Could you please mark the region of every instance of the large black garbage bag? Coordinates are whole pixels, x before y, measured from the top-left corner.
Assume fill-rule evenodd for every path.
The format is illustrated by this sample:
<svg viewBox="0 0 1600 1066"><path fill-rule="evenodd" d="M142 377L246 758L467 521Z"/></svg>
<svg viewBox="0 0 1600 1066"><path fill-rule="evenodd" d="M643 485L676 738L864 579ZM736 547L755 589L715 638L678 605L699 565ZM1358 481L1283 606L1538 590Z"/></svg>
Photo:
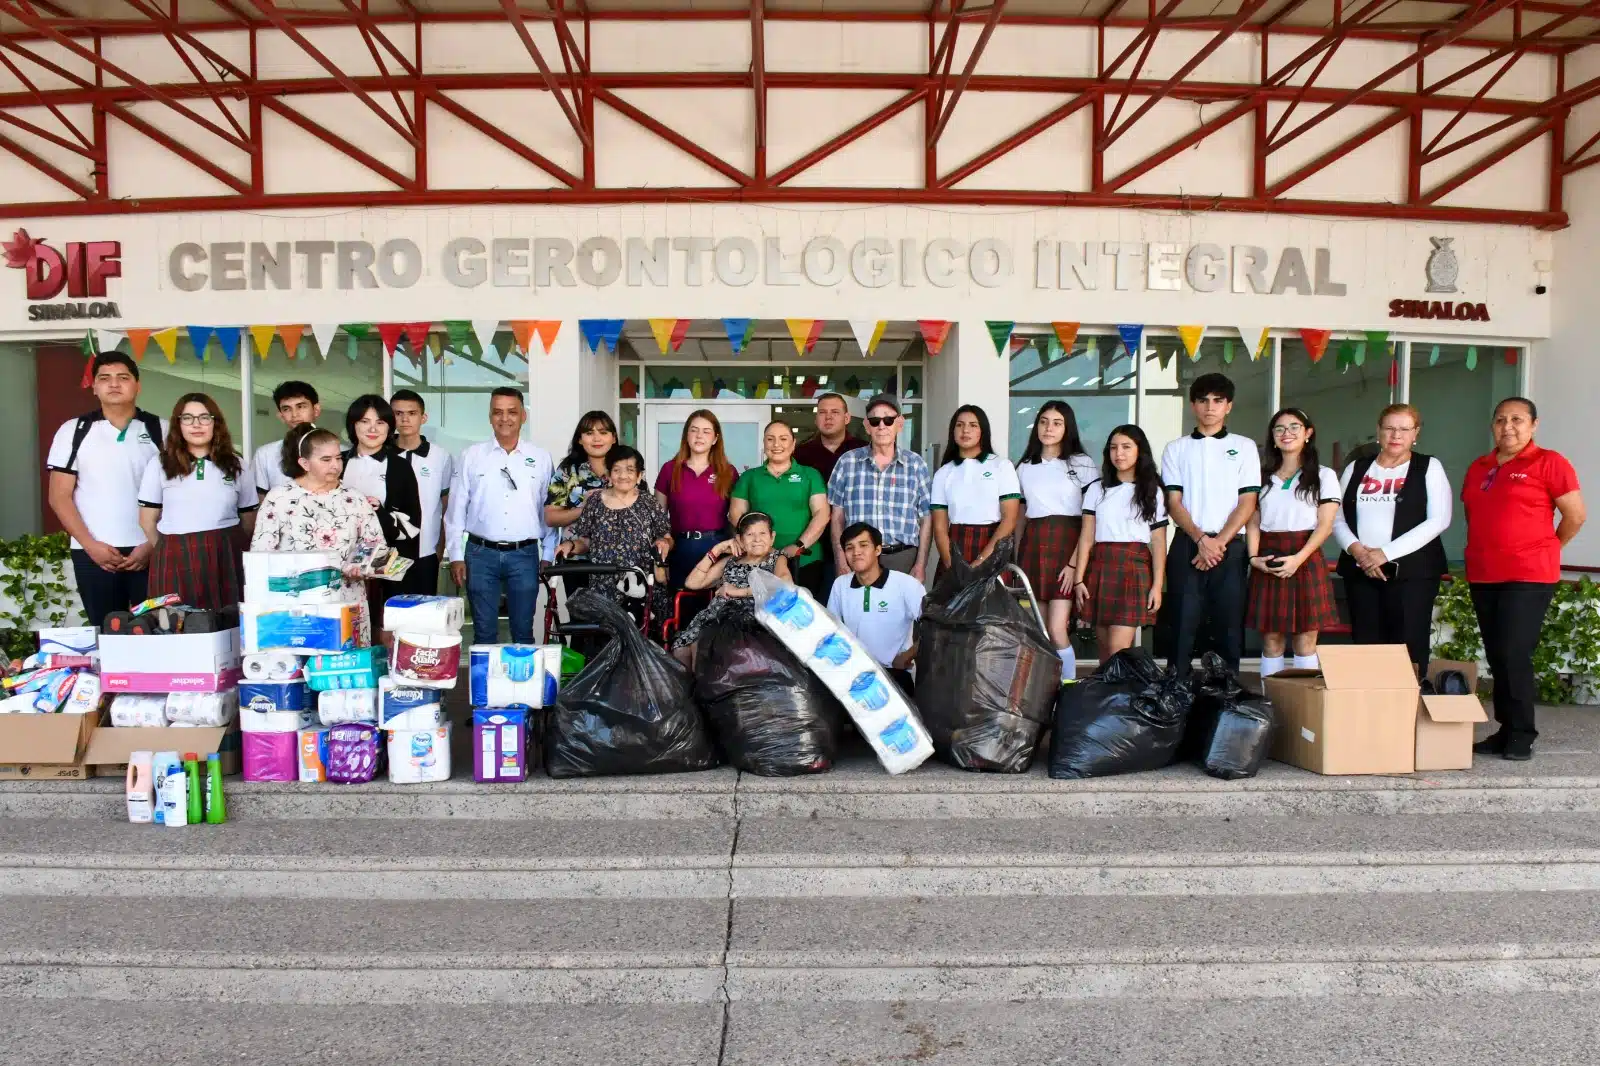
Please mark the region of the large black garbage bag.
<svg viewBox="0 0 1600 1066"><path fill-rule="evenodd" d="M788 648L754 619L731 618L706 627L699 638L693 694L710 721L717 740L728 761L739 769L765 776L788 776L826 771L834 764L844 711L838 701Z"/></svg>
<svg viewBox="0 0 1600 1066"><path fill-rule="evenodd" d="M567 601L572 620L603 626L611 636L607 644L589 660L581 672L561 690L554 709L545 715L545 768L552 778L693 771L715 767L718 758L693 697L689 670L643 636L627 612L611 598L593 589L584 589Z"/></svg>
<svg viewBox="0 0 1600 1066"><path fill-rule="evenodd" d="M1050 720L1061 679L1061 663L1053 644L1040 628L1037 616L994 580L1012 560L1012 541L1005 537L980 567L970 567L958 556L925 602L918 630L916 705L939 756L959 768L1022 774L1031 766L1040 733Z"/></svg>
<svg viewBox="0 0 1600 1066"><path fill-rule="evenodd" d="M1275 715L1260 695L1245 690L1219 654L1206 653L1192 679L1193 699L1184 737L1184 756L1200 765L1211 776L1231 780L1255 776L1270 749Z"/></svg>
<svg viewBox="0 0 1600 1066"><path fill-rule="evenodd" d="M1111 656L1087 679L1062 688L1056 708L1048 774L1053 778L1086 778L1157 769L1170 764L1178 754L1191 701L1189 682L1162 670L1143 649L1128 649Z"/></svg>

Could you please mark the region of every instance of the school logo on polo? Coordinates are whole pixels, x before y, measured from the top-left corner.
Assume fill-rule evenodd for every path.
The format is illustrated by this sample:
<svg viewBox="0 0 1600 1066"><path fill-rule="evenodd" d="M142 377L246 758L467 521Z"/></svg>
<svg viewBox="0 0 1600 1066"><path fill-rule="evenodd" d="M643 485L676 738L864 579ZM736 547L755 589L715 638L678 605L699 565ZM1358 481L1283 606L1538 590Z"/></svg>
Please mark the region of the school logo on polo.
<svg viewBox="0 0 1600 1066"><path fill-rule="evenodd" d="M788 481L792 483L799 483L802 479L798 473L790 473L788 476Z"/></svg>
<svg viewBox="0 0 1600 1066"><path fill-rule="evenodd" d="M525 466L534 466L536 462L536 457L528 456L524 458Z"/></svg>
<svg viewBox="0 0 1600 1066"><path fill-rule="evenodd" d="M0 242L7 267L25 271L25 299L30 302L28 316L30 321L121 318L116 302L105 300L108 279L121 276L120 241L68 242L62 251L18 228L9 241ZM71 302L53 304L42 302L56 299L64 293Z"/></svg>

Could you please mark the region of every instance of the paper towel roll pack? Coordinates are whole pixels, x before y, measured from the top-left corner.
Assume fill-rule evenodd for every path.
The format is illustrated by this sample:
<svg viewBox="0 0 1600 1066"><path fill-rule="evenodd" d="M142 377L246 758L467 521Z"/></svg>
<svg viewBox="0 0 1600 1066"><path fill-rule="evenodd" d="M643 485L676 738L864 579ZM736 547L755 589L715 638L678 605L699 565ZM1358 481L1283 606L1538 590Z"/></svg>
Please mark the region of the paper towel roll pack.
<svg viewBox="0 0 1600 1066"><path fill-rule="evenodd" d="M440 690L407 684L391 676L380 680L379 725L385 729L427 729L443 724L445 719Z"/></svg>
<svg viewBox="0 0 1600 1066"><path fill-rule="evenodd" d="M321 692L333 689L376 688L380 679L388 673L388 661L383 648L376 646L338 654L312 656L305 664L306 680L313 690Z"/></svg>
<svg viewBox="0 0 1600 1066"><path fill-rule="evenodd" d="M393 635L390 663L390 673L410 683L424 687L451 688L455 685L460 662L461 638L458 634L424 634L395 631Z"/></svg>
<svg viewBox="0 0 1600 1066"><path fill-rule="evenodd" d="M163 727L167 725L166 714L166 696L154 694L118 694L112 699L110 716L112 727Z"/></svg>
<svg viewBox="0 0 1600 1066"><path fill-rule="evenodd" d="M276 651L297 652L303 654L334 654L355 649L359 606L351 604L306 605L289 607L247 603L240 604L242 651L248 654Z"/></svg>
<svg viewBox="0 0 1600 1066"><path fill-rule="evenodd" d="M447 723L433 728L416 730L396 729L388 732L388 774L390 782L404 784L444 781L449 779L451 772L450 743L451 726Z"/></svg>
<svg viewBox="0 0 1600 1066"><path fill-rule="evenodd" d="M167 722L173 725L182 725L200 727L220 727L232 723L238 715L238 689L229 689L219 692L170 692L165 699L165 711Z"/></svg>
<svg viewBox="0 0 1600 1066"><path fill-rule="evenodd" d="M387 598L384 609L384 628L389 631L422 634L449 635L460 633L464 620L463 600L459 597L434 596L415 594L405 594Z"/></svg>
<svg viewBox="0 0 1600 1066"><path fill-rule="evenodd" d="M373 781L379 770L381 734L374 724L350 723L330 727L328 731L325 762L328 781L338 783L361 783Z"/></svg>
<svg viewBox="0 0 1600 1066"><path fill-rule="evenodd" d="M246 602L274 606L288 606L350 602L354 591L344 588L340 555L332 552L264 552L248 551L243 553L244 583L243 597Z"/></svg>
<svg viewBox="0 0 1600 1066"><path fill-rule="evenodd" d="M528 775L527 730L528 712L520 709L493 708L473 710L474 780L478 782L512 782L526 780Z"/></svg>
<svg viewBox="0 0 1600 1066"><path fill-rule="evenodd" d="M313 727L302 729L298 734L298 749L297 760L299 780L306 783L323 782L327 780L327 759L329 727Z"/></svg>
<svg viewBox="0 0 1600 1066"><path fill-rule="evenodd" d="M378 689L339 689L323 691L318 695L318 718L323 725L331 726L347 723L370 723L375 725L378 720Z"/></svg>
<svg viewBox="0 0 1600 1066"><path fill-rule="evenodd" d="M471 706L478 708L513 708L540 709L554 705L559 687L562 648L558 645L507 645L472 645L469 650L469 694Z"/></svg>
<svg viewBox="0 0 1600 1066"><path fill-rule="evenodd" d="M251 682L288 681L303 679L303 662L300 656L289 651L251 653L243 656L242 671L244 679Z"/></svg>
<svg viewBox="0 0 1600 1066"><path fill-rule="evenodd" d="M280 733L246 732L241 737L242 772L245 781L292 782L299 780L298 739L297 733Z"/></svg>

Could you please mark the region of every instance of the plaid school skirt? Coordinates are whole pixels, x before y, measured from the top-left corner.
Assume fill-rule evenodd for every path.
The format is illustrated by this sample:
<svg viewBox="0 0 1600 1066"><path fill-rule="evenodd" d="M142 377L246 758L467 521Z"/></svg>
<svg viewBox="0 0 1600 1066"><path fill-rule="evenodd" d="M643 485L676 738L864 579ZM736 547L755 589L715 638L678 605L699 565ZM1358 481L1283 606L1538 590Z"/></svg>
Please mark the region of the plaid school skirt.
<svg viewBox="0 0 1600 1066"><path fill-rule="evenodd" d="M1148 544L1137 542L1096 542L1093 547L1085 582L1090 596L1085 617L1096 626L1138 626L1155 624L1156 613L1147 609L1153 583L1153 558Z"/></svg>
<svg viewBox="0 0 1600 1066"><path fill-rule="evenodd" d="M1333 590L1325 563L1320 554L1308 560L1291 578L1283 579L1252 568L1249 581L1246 620L1247 627L1263 633L1293 634L1318 631L1339 621ZM1310 531L1262 532L1258 554L1285 556L1298 552L1310 538Z"/></svg>
<svg viewBox="0 0 1600 1066"><path fill-rule="evenodd" d="M952 524L948 530L952 554L959 556L969 564L984 550L997 527L998 523L984 525ZM935 581L944 574L945 568L941 560L936 570Z"/></svg>
<svg viewBox="0 0 1600 1066"><path fill-rule="evenodd" d="M1070 590L1064 594L1060 589L1059 575L1062 568L1071 562L1079 540L1082 524L1082 516L1050 516L1026 521L1017 561L1027 576L1037 600L1041 603L1070 598Z"/></svg>
<svg viewBox="0 0 1600 1066"><path fill-rule="evenodd" d="M180 595L183 604L202 609L217 610L237 604L241 598L241 556L236 542L237 526L221 529L161 537L150 564L149 596Z"/></svg>

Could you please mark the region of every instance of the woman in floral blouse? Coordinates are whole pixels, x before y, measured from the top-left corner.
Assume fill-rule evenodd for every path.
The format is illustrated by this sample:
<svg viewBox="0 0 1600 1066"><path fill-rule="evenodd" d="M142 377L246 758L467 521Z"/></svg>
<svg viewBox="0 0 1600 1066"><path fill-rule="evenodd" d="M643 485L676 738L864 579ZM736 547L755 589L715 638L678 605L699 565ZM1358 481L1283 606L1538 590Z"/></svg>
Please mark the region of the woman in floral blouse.
<svg viewBox="0 0 1600 1066"><path fill-rule="evenodd" d="M556 468L548 492L544 512L546 525L553 529L569 530L578 519L586 498L606 485L606 456L619 442L616 427L609 413L597 410L586 413L579 420L566 456ZM569 539L572 534L566 531L561 539Z"/></svg>
<svg viewBox="0 0 1600 1066"><path fill-rule="evenodd" d="M349 561L359 550L384 547L385 542L376 513L363 495L341 485L343 462L340 439L333 433L309 423L292 429L283 443L282 471L294 480L269 492L261 505L251 546L252 550L294 552L313 551L334 552ZM351 564L345 568L345 586L358 612L358 642L363 647L371 644L371 627L366 606L365 580L361 569Z"/></svg>

